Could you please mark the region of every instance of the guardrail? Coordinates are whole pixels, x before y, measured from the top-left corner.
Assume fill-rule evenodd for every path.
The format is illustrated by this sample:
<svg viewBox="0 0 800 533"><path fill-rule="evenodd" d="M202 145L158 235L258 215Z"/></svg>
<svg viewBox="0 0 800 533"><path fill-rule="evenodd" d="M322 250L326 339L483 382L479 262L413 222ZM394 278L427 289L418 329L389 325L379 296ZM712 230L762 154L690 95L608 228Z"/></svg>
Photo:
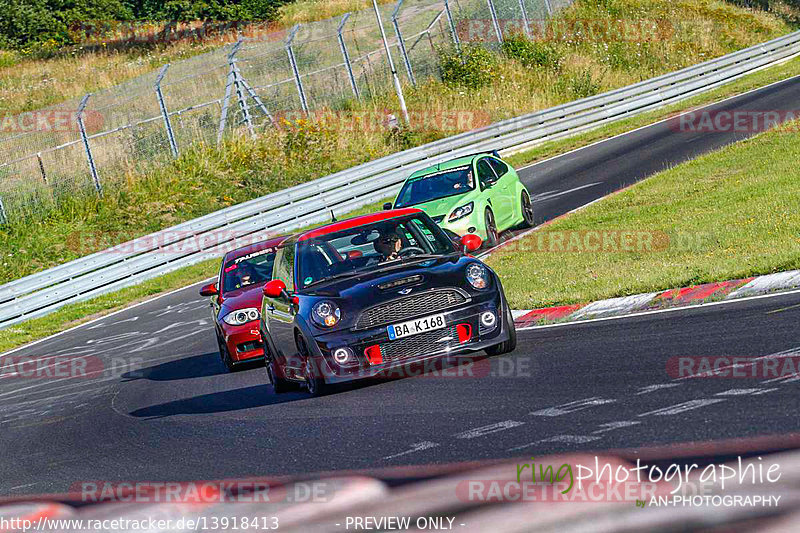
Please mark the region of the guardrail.
<svg viewBox="0 0 800 533"><path fill-rule="evenodd" d="M331 211L344 213L390 196L410 173L447 159L485 150L511 151L574 134L688 98L800 53L800 31L706 62L619 89L511 119L395 154L215 212L129 242L0 286L0 329L48 313L65 305L88 299L214 257L244 241L248 242L329 219Z"/></svg>

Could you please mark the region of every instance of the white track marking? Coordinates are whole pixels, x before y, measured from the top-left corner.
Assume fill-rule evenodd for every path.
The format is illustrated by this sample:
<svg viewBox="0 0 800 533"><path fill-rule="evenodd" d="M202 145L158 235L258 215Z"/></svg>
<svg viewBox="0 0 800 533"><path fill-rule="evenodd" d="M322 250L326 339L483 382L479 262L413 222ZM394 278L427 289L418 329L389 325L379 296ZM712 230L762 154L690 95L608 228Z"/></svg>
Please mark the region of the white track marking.
<svg viewBox="0 0 800 533"><path fill-rule="evenodd" d="M616 421L612 422L600 424L601 429L593 431L592 434L600 434L604 433L618 429L629 427L637 425L642 423L639 421Z"/></svg>
<svg viewBox="0 0 800 533"><path fill-rule="evenodd" d="M402 452L387 456L382 459L386 460L391 459L417 452L433 448L438 446L438 444L433 442L427 441L423 441L423 442L412 444L410 449Z"/></svg>
<svg viewBox="0 0 800 533"><path fill-rule="evenodd" d="M648 394L655 391L665 389L681 386L681 384L677 383L666 383L662 384L655 384L646 386L640 388L639 392L636 393L636 395L641 395Z"/></svg>
<svg viewBox="0 0 800 533"><path fill-rule="evenodd" d="M671 406L663 408L640 414L637 416L642 417L654 415L659 416L667 416L679 414L692 410L725 401L724 399L698 399L696 400L692 400Z"/></svg>
<svg viewBox="0 0 800 533"><path fill-rule="evenodd" d="M580 190L599 185L602 185L602 182L596 182L580 186L564 191L560 192L548 193L543 193L536 195L531 199L533 203L542 202L558 197Z"/></svg>
<svg viewBox="0 0 800 533"><path fill-rule="evenodd" d="M200 285L216 279L216 275L214 278L209 278L205 280L158 295L152 298L112 312L65 330L44 338L33 341L29 343L2 353L0 357L10 354L47 341L78 329L83 328L121 313L155 301L192 287Z"/></svg>
<svg viewBox="0 0 800 533"><path fill-rule="evenodd" d="M523 425L525 423L512 420L507 420L505 421L472 429L453 435L457 439L471 439L499 432Z"/></svg>
<svg viewBox="0 0 800 533"><path fill-rule="evenodd" d="M599 440L603 437L595 436L573 435L557 435L510 448L506 451L517 451L544 443L583 444Z"/></svg>
<svg viewBox="0 0 800 533"><path fill-rule="evenodd" d="M539 410L529 413L530 415L552 417L560 416L583 410L588 408L616 402L616 399L606 399L598 397L593 397L579 400L548 408Z"/></svg>

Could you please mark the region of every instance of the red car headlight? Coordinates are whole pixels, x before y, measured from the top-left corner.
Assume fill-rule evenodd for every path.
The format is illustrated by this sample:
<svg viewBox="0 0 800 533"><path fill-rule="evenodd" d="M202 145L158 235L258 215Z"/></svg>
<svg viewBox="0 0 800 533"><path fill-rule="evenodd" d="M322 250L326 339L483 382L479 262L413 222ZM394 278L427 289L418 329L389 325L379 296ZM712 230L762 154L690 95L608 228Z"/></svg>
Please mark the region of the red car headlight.
<svg viewBox="0 0 800 533"><path fill-rule="evenodd" d="M236 326L245 324L249 322L255 321L260 319L260 312L255 308L247 308L233 311L224 316L222 320L229 325Z"/></svg>

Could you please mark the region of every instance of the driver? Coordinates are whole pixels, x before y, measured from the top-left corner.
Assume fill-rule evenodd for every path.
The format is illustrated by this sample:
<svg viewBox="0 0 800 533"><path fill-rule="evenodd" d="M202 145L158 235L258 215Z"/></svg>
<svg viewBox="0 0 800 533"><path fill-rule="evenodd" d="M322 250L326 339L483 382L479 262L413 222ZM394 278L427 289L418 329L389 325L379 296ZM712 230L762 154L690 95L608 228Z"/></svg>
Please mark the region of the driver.
<svg viewBox="0 0 800 533"><path fill-rule="evenodd" d="M243 287L255 283L255 272L252 266L244 262L240 267L238 274L239 278L239 282L238 287Z"/></svg>
<svg viewBox="0 0 800 533"><path fill-rule="evenodd" d="M385 233L382 233L378 239L373 244L375 249L382 257L379 263L383 263L399 259L399 255L398 253L402 247L402 243L400 238L395 231L389 231Z"/></svg>

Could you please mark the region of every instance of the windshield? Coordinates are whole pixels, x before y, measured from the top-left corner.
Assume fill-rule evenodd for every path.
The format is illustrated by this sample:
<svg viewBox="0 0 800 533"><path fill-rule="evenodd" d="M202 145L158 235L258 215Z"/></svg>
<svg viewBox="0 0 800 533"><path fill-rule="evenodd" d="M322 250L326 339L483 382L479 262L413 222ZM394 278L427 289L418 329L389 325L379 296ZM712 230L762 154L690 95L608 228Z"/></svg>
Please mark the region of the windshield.
<svg viewBox="0 0 800 533"><path fill-rule="evenodd" d="M272 268L275 257L275 248L269 248L263 250L257 251L247 255L226 261L223 268L223 277L222 292L224 294L252 285L265 282L271 279Z"/></svg>
<svg viewBox="0 0 800 533"><path fill-rule="evenodd" d="M463 194L473 189L475 184L471 165L437 172L409 180L405 183L398 196L394 208L405 207L419 204L446 197Z"/></svg>
<svg viewBox="0 0 800 533"><path fill-rule="evenodd" d="M298 288L301 289L332 278L356 273L363 270L398 264L411 259L452 253L456 250L450 240L435 223L421 213L411 216L394 218L325 235L299 242L297 250L298 278Z"/></svg>

